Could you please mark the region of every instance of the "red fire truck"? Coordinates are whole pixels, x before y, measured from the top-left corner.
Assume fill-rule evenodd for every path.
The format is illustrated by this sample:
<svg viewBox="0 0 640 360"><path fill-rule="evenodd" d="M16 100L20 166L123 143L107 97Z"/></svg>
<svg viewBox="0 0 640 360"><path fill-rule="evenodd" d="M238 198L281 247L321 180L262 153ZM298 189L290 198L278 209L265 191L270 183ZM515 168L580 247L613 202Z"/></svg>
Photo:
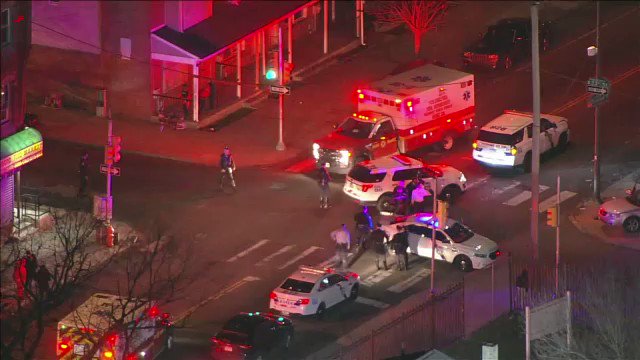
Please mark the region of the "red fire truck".
<svg viewBox="0 0 640 360"><path fill-rule="evenodd" d="M450 150L453 146L455 139L467 134L474 126L475 107L474 102L474 75L434 65L429 64L395 75L389 76L366 87L357 90L358 111L351 115L328 135L315 141L312 147L313 156L319 164L324 163L328 165L331 172L347 173L351 167L359 162L399 152L404 153L432 144L442 150Z"/></svg>

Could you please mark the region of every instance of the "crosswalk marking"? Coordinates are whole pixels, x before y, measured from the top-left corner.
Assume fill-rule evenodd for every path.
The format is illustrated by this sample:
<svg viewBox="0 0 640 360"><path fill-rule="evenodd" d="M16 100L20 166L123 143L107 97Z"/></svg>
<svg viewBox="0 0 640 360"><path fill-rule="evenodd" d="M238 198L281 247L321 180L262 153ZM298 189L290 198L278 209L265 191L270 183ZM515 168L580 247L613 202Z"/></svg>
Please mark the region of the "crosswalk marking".
<svg viewBox="0 0 640 360"><path fill-rule="evenodd" d="M421 270L404 280L386 289L388 291L396 293L400 293L406 290L410 287L416 284L422 280L422 279L430 274L430 269L421 269Z"/></svg>
<svg viewBox="0 0 640 360"><path fill-rule="evenodd" d="M521 184L520 182L516 181L510 185L502 188L496 189L491 193L494 195L498 195L503 193L516 187Z"/></svg>
<svg viewBox="0 0 640 360"><path fill-rule="evenodd" d="M266 239L262 239L264 240L261 240L257 243L247 249L228 259L227 262L233 262L245 256L251 252L252 251L266 244L270 240Z"/></svg>
<svg viewBox="0 0 640 360"><path fill-rule="evenodd" d="M294 248L296 246L294 245L287 245L275 252L269 255L257 263L256 266L261 266L272 260L274 258Z"/></svg>
<svg viewBox="0 0 640 360"><path fill-rule="evenodd" d="M319 249L323 249L320 247L312 246L307 249L297 256L291 259L291 260L284 264L277 268L280 270L284 269L297 262L315 251Z"/></svg>
<svg viewBox="0 0 640 360"><path fill-rule="evenodd" d="M553 195L553 196L543 201L539 204L539 211L540 213L544 212L549 208L553 207L557 204L556 200L556 195ZM578 194L575 193L570 191L563 191L561 192L560 193L560 202L562 202Z"/></svg>
<svg viewBox="0 0 640 360"><path fill-rule="evenodd" d="M530 199L532 194L529 190L525 190L508 200L502 203L504 205L512 206L516 206L523 202L528 200ZM540 185L539 188L539 193L543 192L549 188L548 186Z"/></svg>
<svg viewBox="0 0 640 360"><path fill-rule="evenodd" d="M481 178L472 182L468 182L466 186L465 190L468 190L472 188L482 184L489 180L490 176L485 176Z"/></svg>
<svg viewBox="0 0 640 360"><path fill-rule="evenodd" d="M363 297L359 297L354 301L358 303L359 303L376 307L382 309L386 308L390 305L389 304L376 300L368 298Z"/></svg>
<svg viewBox="0 0 640 360"><path fill-rule="evenodd" d="M361 279L360 283L365 286L371 286L381 281L390 276L393 272L390 270L377 270L377 271L363 279Z"/></svg>

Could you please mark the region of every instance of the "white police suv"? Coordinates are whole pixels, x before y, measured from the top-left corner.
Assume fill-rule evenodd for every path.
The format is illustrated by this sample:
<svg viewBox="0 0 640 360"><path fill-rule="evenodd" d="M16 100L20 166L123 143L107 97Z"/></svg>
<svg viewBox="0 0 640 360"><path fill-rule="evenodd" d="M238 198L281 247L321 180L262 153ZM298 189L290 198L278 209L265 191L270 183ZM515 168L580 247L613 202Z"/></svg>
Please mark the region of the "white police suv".
<svg viewBox="0 0 640 360"><path fill-rule="evenodd" d="M343 191L347 195L363 205L377 205L379 212L393 212L393 190L402 180L406 185L417 176L424 181L426 190L437 186L438 195L444 198L448 195L453 199L466 190L467 179L461 171L446 165L433 165L427 164L420 160L404 155L393 155L372 160L366 160L354 166L347 176Z"/></svg>
<svg viewBox="0 0 640 360"><path fill-rule="evenodd" d="M298 270L292 274L277 288L270 293L270 309L284 314L315 315L322 317L326 309L346 300L354 300L358 297L359 285L359 275L349 271L342 271L330 268L324 268L308 266L300 266Z"/></svg>
<svg viewBox="0 0 640 360"><path fill-rule="evenodd" d="M531 171L533 122L532 114L518 111L508 110L481 128L477 138L473 143L473 158L481 164L491 167L511 167L522 166L526 173ZM546 114L541 114L540 125L540 154L546 153L554 150L564 151L569 141L569 131L567 118Z"/></svg>

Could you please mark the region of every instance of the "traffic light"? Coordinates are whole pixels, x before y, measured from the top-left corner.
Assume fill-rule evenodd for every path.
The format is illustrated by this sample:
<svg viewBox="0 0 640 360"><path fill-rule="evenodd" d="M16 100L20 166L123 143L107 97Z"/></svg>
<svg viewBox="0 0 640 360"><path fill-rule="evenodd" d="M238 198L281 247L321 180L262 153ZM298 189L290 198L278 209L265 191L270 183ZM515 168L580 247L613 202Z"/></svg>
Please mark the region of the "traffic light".
<svg viewBox="0 0 640 360"><path fill-rule="evenodd" d="M266 71L265 78L268 80L273 80L277 79L277 70L272 68L271 68Z"/></svg>
<svg viewBox="0 0 640 360"><path fill-rule="evenodd" d="M447 220L448 212L448 205L449 205L446 201L440 200L438 200L437 217L439 225L441 228L445 226Z"/></svg>
<svg viewBox="0 0 640 360"><path fill-rule="evenodd" d="M548 225L552 227L557 227L558 225L558 210L555 206L548 209L547 210L547 225Z"/></svg>
<svg viewBox="0 0 640 360"><path fill-rule="evenodd" d="M267 67L267 71L265 72L265 76L266 80L272 81L277 79L278 77L278 69L279 71L278 64L278 52L276 51L271 53L273 54L272 55L268 61Z"/></svg>
<svg viewBox="0 0 640 360"><path fill-rule="evenodd" d="M291 81L291 77L294 66L294 64L293 63L285 62L284 64L284 68L283 79L285 85Z"/></svg>
<svg viewBox="0 0 640 360"><path fill-rule="evenodd" d="M111 145L105 146L105 164L109 165L113 165L115 163L119 162L121 158L121 143L122 139L118 136L111 136Z"/></svg>

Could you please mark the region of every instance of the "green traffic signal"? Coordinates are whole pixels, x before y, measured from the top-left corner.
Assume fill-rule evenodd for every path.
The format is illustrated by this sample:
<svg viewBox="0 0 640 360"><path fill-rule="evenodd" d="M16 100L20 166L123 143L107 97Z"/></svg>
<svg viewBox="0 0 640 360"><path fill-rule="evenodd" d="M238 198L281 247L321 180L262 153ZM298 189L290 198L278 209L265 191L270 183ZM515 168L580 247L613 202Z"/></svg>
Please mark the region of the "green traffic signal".
<svg viewBox="0 0 640 360"><path fill-rule="evenodd" d="M265 76L267 80L273 80L277 78L277 72L273 69L268 69Z"/></svg>

